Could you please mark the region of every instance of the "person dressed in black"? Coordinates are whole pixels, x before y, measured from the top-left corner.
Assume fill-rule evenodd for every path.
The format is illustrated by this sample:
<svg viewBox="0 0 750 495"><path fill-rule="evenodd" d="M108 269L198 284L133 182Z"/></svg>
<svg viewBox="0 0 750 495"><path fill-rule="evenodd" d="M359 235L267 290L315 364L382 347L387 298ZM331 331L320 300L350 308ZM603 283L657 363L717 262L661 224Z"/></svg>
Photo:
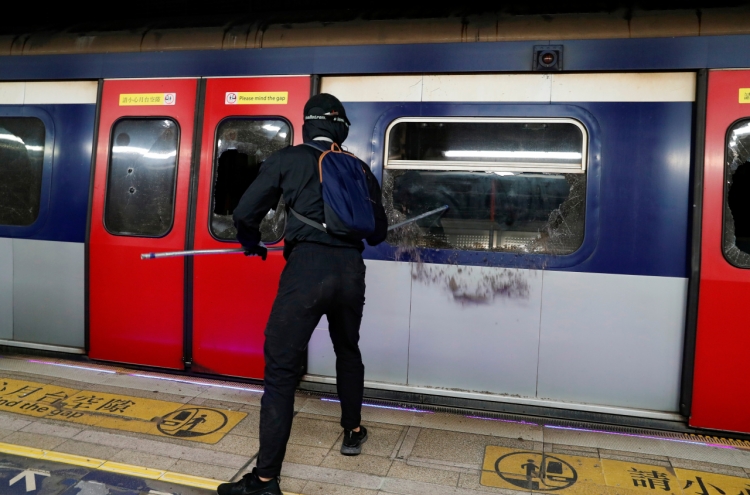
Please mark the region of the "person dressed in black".
<svg viewBox="0 0 750 495"><path fill-rule="evenodd" d="M367 437L367 430L360 424L364 382L364 367L358 345L360 326L365 299L365 266L361 255L364 243L335 237L290 215L286 226L284 255L287 260L265 332L265 376L260 418L260 448L255 469L236 483L225 483L218 487L218 495L251 495L280 494L279 478L293 419L294 395L309 340L321 317L327 315L330 335L336 355L337 389L342 411L341 424L345 433L340 452L345 455L358 455ZM238 239L248 253L266 257L266 248L260 245L259 225L268 211L276 206L282 194L287 206L313 222L324 224L324 206L318 169L319 150L306 144L282 149L268 157L261 167L257 177L244 194L233 214ZM341 145L347 137L350 124L341 101L328 94L319 94L309 99L304 109L303 139L328 149L333 143ZM363 163L375 217L375 232L365 240L371 245L380 244L387 236L387 218L381 202L380 186L367 165Z"/></svg>

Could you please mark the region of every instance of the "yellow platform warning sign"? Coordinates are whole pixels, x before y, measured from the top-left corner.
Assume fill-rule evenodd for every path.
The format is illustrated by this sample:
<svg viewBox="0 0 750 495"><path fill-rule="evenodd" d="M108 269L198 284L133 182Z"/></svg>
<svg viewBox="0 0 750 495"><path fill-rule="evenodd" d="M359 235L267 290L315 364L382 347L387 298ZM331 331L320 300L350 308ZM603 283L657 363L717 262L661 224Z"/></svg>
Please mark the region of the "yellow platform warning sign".
<svg viewBox="0 0 750 495"><path fill-rule="evenodd" d="M176 93L147 93L143 94L119 94L119 106L147 106L176 105Z"/></svg>
<svg viewBox="0 0 750 495"><path fill-rule="evenodd" d="M521 491L551 492L569 495L668 495L750 495L750 479L683 469L605 459L531 451L492 446L488 446L485 451L481 481L482 485Z"/></svg>
<svg viewBox="0 0 750 495"><path fill-rule="evenodd" d="M144 398L74 389L19 380L0 378L0 410L21 414L122 430L176 438L213 444L217 442L247 415L240 412Z"/></svg>

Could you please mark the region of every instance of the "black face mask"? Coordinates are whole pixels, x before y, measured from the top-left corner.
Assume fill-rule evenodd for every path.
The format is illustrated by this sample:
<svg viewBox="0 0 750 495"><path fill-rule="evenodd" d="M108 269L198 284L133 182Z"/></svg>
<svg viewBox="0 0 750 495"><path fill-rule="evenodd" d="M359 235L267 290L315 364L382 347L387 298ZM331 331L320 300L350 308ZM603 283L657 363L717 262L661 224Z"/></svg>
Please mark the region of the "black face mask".
<svg viewBox="0 0 750 495"><path fill-rule="evenodd" d="M336 122L329 120L308 120L303 125L303 139L305 142L310 141L317 137L325 137L330 139L337 144L341 145L346 139L348 135L349 129L344 123Z"/></svg>

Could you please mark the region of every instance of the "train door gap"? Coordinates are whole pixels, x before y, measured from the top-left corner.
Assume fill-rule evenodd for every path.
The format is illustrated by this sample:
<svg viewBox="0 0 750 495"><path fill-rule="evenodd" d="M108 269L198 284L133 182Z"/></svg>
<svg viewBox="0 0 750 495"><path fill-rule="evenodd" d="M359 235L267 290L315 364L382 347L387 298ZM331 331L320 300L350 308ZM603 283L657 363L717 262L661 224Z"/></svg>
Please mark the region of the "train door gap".
<svg viewBox="0 0 750 495"><path fill-rule="evenodd" d="M100 122L100 113L102 101L102 94L104 83L100 78L98 82L94 130L92 138L92 150L91 154L89 183L87 216L86 223L86 234L84 248L84 343L84 347L87 355L90 349L90 269L89 265L90 249L90 240L92 216L92 210L91 206L93 202L94 192L94 177L96 165L97 151Z"/></svg>
<svg viewBox="0 0 750 495"><path fill-rule="evenodd" d="M697 72L696 83L696 104L694 116L694 136L692 180L692 194L690 203L693 207L690 238L690 260L684 346L682 364L680 402L679 409L681 414L686 417L690 417L692 404L693 379L698 312L698 303L701 273L701 247L702 233L706 128L707 95L708 87L708 71L704 69Z"/></svg>
<svg viewBox="0 0 750 495"><path fill-rule="evenodd" d="M199 79L196 96L192 159L188 200L188 208L185 243L185 250L193 249L195 237L195 228L198 182L199 178L204 109L206 86L206 79ZM188 371L192 367L193 359L192 345L193 337L193 258L188 256L184 260L184 296L183 313L184 317L183 328L183 364Z"/></svg>

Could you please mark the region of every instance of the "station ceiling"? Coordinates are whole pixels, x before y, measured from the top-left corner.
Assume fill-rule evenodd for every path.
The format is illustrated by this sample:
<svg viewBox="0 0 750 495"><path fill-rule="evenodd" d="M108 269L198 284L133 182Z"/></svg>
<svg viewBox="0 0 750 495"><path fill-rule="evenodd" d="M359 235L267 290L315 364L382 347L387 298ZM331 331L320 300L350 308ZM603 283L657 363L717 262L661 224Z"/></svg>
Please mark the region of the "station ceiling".
<svg viewBox="0 0 750 495"><path fill-rule="evenodd" d="M531 2L471 0L430 6L415 2L373 2L365 7L354 0L287 0L280 2L249 0L226 0L218 2L167 0L132 0L125 2L98 6L88 2L60 2L37 5L31 14L23 12L22 2L0 15L0 35L16 34L45 31L59 31L80 32L137 29L145 27L156 28L221 26L245 23L296 23L308 21L333 22L358 19L371 20L460 17L492 13L508 15L534 15L576 13L617 12L627 18L635 10L696 10L711 8L750 6L750 1L712 0L630 2L605 0L562 1L540 0Z"/></svg>

